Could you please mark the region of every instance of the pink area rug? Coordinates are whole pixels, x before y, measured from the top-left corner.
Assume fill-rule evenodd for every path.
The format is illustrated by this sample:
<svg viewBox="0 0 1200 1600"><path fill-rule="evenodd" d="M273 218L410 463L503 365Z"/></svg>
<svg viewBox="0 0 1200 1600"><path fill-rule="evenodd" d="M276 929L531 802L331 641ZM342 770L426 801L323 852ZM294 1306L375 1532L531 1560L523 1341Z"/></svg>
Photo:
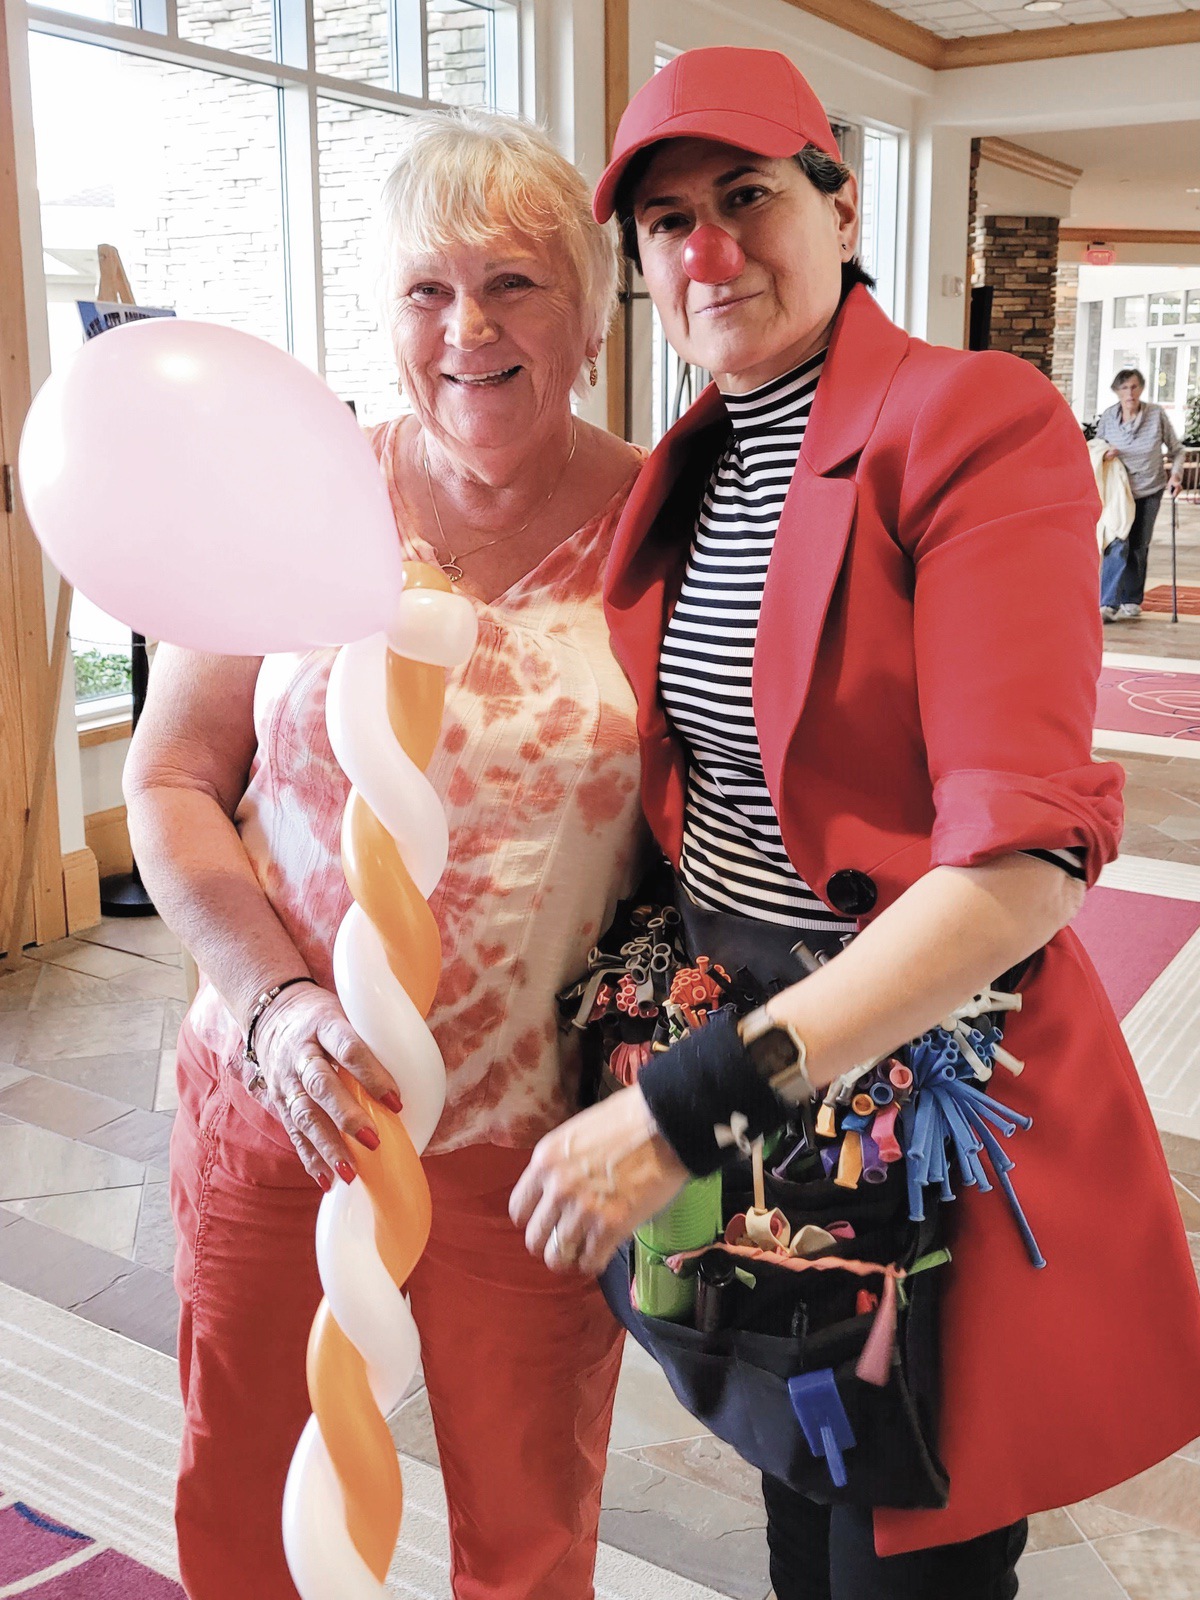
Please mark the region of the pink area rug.
<svg viewBox="0 0 1200 1600"><path fill-rule="evenodd" d="M1187 740L1200 740L1200 674L1104 666L1100 675L1095 726L1105 731L1156 735L1162 737Z"/></svg>
<svg viewBox="0 0 1200 1600"><path fill-rule="evenodd" d="M1137 892L1099 887L1091 890L1072 926L1090 955L1119 1018L1123 1019L1200 927L1200 903Z"/></svg>
<svg viewBox="0 0 1200 1600"><path fill-rule="evenodd" d="M1169 583L1152 587L1143 597L1143 611L1171 614L1172 608L1171 589ZM1178 611L1181 616L1200 616L1200 587L1190 584L1179 584L1178 589Z"/></svg>
<svg viewBox="0 0 1200 1600"><path fill-rule="evenodd" d="M0 1593L26 1600L187 1600L180 1585L109 1547L99 1545L91 1537L43 1515L19 1501L0 1509Z"/></svg>

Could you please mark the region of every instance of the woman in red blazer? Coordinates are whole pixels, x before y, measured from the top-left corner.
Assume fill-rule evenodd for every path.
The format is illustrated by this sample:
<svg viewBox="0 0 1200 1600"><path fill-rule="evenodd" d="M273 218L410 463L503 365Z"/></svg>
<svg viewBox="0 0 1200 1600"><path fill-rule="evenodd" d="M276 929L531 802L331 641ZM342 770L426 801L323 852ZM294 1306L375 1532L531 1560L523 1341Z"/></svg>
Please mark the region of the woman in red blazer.
<svg viewBox="0 0 1200 1600"><path fill-rule="evenodd" d="M1114 1014L1069 923L1083 890L1060 864L1075 862L1089 885L1117 851L1122 770L1090 756L1100 646L1093 478L1078 427L1055 389L1031 366L1006 355L931 348L895 327L873 301L851 256L858 217L852 176L818 187L798 152L838 153L820 104L790 62L769 52L706 49L679 56L628 107L594 205L601 220L616 209L674 348L716 378L644 467L621 521L606 582L613 645L638 695L645 811L664 853L679 865L693 755L663 705L659 651L684 579L702 494L730 433L729 408L826 352L800 454L778 518L753 651L752 700L763 776L791 868L830 911L856 917L861 931L845 952L771 1001L765 1019L706 1029L645 1067L637 1085L588 1110L541 1142L510 1207L531 1248L561 1270L601 1271L624 1236L668 1201L688 1173L717 1166L715 1128L741 1110L752 1136L782 1122L781 1082L824 1087L845 1070L913 1038L1020 960L1034 958L1004 1042L1028 1067L995 1091L1034 1122L1014 1148L1021 1199L1048 1265L1035 1271L1001 1196L959 1187L942 1309L943 1401L940 1447L952 1488L944 1510L875 1510L873 1552L868 1521L825 1524L830 1575L797 1572L780 1552L817 1547L772 1528L772 1576L780 1594L997 1600L1013 1593L1024 1516L1090 1496L1152 1465L1200 1433L1200 1296L1156 1130Z"/></svg>

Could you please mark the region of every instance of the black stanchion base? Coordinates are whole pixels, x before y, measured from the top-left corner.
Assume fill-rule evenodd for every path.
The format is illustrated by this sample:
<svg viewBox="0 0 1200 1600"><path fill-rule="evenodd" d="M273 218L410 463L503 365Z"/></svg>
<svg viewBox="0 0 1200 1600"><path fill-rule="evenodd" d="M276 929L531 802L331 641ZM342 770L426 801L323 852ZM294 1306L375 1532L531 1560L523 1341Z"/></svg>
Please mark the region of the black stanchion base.
<svg viewBox="0 0 1200 1600"><path fill-rule="evenodd" d="M103 914L114 917L132 917L156 915L156 909L137 873L111 876L100 881L100 901Z"/></svg>

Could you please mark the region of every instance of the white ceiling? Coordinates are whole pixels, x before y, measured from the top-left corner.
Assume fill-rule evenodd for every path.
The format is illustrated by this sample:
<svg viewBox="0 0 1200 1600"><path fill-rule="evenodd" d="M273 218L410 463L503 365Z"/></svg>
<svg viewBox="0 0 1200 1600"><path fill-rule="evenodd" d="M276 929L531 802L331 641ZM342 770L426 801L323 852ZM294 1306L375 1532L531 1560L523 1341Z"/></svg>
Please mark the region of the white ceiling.
<svg viewBox="0 0 1200 1600"><path fill-rule="evenodd" d="M1020 145L1083 170L1072 191L1031 180L984 161L979 170L979 197L988 210L1020 214L1033 206L1039 214L1060 215L1068 226L1200 230L1200 193L1187 193L1188 189L1200 189L1200 122L1165 122L1045 133L1023 132L1014 136Z"/></svg>
<svg viewBox="0 0 1200 1600"><path fill-rule="evenodd" d="M877 0L888 10L944 38L985 35L1067 25L1200 10L1200 0L1065 0L1061 9L1053 12L1030 12L1024 9L1020 0Z"/></svg>

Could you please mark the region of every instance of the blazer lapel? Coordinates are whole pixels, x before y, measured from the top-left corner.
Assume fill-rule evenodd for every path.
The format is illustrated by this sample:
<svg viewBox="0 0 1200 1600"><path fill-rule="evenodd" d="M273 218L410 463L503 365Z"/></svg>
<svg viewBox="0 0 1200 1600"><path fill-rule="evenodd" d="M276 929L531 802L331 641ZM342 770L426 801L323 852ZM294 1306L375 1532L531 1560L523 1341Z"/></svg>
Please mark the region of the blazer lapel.
<svg viewBox="0 0 1200 1600"><path fill-rule="evenodd" d="M783 508L767 574L752 673L753 703L767 785L780 816L783 773L810 688L819 642L854 522L857 494L852 466L872 433L893 377L908 347L908 336L888 320L864 287L858 286L848 295L836 322L798 463Z"/></svg>

